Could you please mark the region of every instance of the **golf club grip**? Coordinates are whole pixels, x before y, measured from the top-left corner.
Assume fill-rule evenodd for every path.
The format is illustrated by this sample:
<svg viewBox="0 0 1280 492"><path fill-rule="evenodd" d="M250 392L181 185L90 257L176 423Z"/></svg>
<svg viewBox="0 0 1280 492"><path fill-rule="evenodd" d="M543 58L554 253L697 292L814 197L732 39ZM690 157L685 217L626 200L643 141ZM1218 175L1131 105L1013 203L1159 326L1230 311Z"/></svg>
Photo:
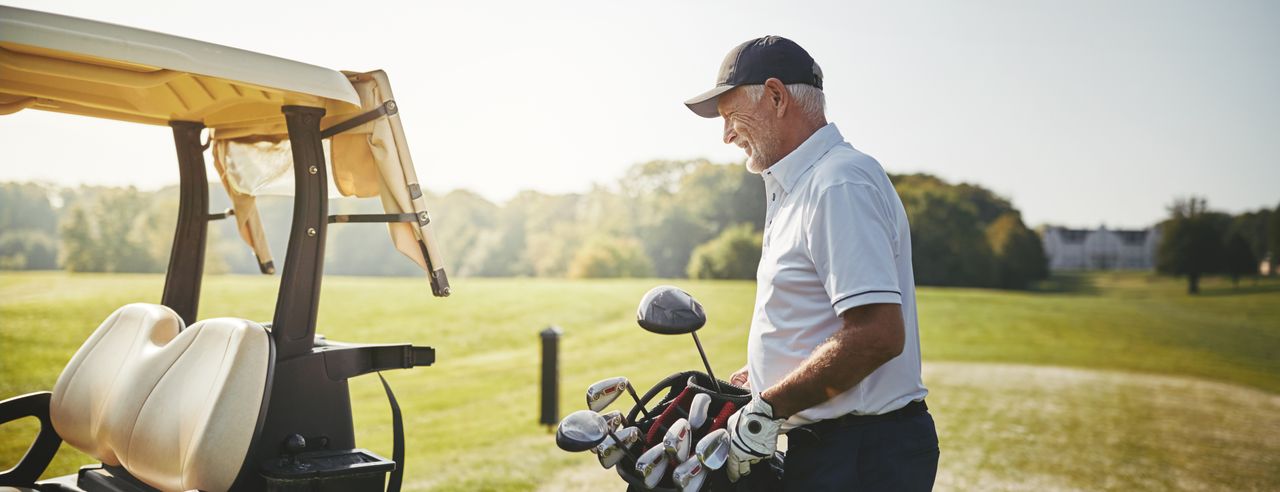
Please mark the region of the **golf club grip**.
<svg viewBox="0 0 1280 492"><path fill-rule="evenodd" d="M647 432L645 438L646 446L652 446L661 441L662 437L675 421L680 418L676 412L681 410L681 407L687 405L693 394L689 387L685 387L676 398L672 400L658 417L653 419Z"/></svg>
<svg viewBox="0 0 1280 492"><path fill-rule="evenodd" d="M664 390L669 390L681 382L687 380L690 372L679 372L671 375L656 384L643 395L639 398L639 402L629 412L626 419L631 422L635 422L637 415L641 413L641 408L648 407L652 399Z"/></svg>

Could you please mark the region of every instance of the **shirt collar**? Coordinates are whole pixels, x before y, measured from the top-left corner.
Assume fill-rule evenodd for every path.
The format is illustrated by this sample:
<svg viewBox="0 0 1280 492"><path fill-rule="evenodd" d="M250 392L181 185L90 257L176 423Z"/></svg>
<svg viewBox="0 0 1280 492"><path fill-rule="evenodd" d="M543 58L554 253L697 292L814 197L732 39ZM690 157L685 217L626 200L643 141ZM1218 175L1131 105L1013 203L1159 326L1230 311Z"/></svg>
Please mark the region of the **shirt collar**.
<svg viewBox="0 0 1280 492"><path fill-rule="evenodd" d="M789 194L801 176L832 148L845 140L833 122L828 124L816 131L798 147L762 173L766 178L772 175L782 186L784 191Z"/></svg>

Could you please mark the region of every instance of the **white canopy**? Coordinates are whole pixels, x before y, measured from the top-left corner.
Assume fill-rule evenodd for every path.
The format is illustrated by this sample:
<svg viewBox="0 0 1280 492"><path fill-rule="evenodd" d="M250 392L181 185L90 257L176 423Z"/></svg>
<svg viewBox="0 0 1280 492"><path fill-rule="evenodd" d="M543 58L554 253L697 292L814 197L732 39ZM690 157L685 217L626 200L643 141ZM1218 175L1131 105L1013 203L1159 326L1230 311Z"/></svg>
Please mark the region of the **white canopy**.
<svg viewBox="0 0 1280 492"><path fill-rule="evenodd" d="M0 114L11 113L25 107L161 125L177 120L203 122L207 127L228 129L283 119L278 108L285 103L327 108L329 115L358 111L359 98L344 74L330 69L220 45L124 26L0 5Z"/></svg>

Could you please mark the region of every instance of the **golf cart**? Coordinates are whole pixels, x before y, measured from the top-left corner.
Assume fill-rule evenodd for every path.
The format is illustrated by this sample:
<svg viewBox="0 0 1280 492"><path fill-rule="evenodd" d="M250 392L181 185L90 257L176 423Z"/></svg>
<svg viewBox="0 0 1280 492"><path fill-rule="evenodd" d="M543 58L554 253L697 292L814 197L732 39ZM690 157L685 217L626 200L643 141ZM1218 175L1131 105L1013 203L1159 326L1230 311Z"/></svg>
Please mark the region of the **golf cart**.
<svg viewBox="0 0 1280 492"><path fill-rule="evenodd" d="M434 296L446 297L450 290L387 76L382 72L343 72L190 39L77 18L0 6L0 116L30 109L172 127L180 177L180 206L160 304L132 303L113 312L73 356L51 392L37 392L0 401L0 424L28 416L40 419L41 431L16 467L0 473L0 491L309 490L398 490L404 466L400 413L388 386L395 436L392 461L356 447L347 379L372 372L432 365L434 348L407 344L359 344L328 341L315 335L327 226L332 223L387 222L394 246L423 269ZM294 199L292 221L273 320L267 323L235 318L197 318L209 221L233 218L265 275L276 270L254 197L291 180ZM63 440L102 463L82 467L76 475L38 481ZM380 197L386 214L328 215L330 179L341 196ZM211 150L215 167L234 207L224 212L210 213L204 150Z"/></svg>

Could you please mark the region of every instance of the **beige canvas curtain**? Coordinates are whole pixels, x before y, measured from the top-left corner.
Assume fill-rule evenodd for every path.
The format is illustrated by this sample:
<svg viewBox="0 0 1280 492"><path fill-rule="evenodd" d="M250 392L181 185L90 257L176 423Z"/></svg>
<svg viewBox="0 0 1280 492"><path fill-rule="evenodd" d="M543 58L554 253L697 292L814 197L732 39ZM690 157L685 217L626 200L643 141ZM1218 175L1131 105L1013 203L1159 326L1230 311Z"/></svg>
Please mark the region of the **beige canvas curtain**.
<svg viewBox="0 0 1280 492"><path fill-rule="evenodd" d="M437 295L448 295L447 287L441 292L438 287L445 285L443 263L436 247L424 199L397 114L393 111L388 115L332 137L329 146L332 183L341 195L356 197L379 197L386 214L414 214L418 222L390 222L388 226L394 247L431 276ZM224 185L235 206L242 237L262 260L270 255L263 237L253 198L259 189L287 171L291 163L286 135L250 135L238 130L224 138L215 131L214 159ZM389 82L383 71L364 73L345 72L360 98L362 113L374 110L394 99ZM326 117L327 126L349 118L356 114ZM289 159L280 159L282 154Z"/></svg>

